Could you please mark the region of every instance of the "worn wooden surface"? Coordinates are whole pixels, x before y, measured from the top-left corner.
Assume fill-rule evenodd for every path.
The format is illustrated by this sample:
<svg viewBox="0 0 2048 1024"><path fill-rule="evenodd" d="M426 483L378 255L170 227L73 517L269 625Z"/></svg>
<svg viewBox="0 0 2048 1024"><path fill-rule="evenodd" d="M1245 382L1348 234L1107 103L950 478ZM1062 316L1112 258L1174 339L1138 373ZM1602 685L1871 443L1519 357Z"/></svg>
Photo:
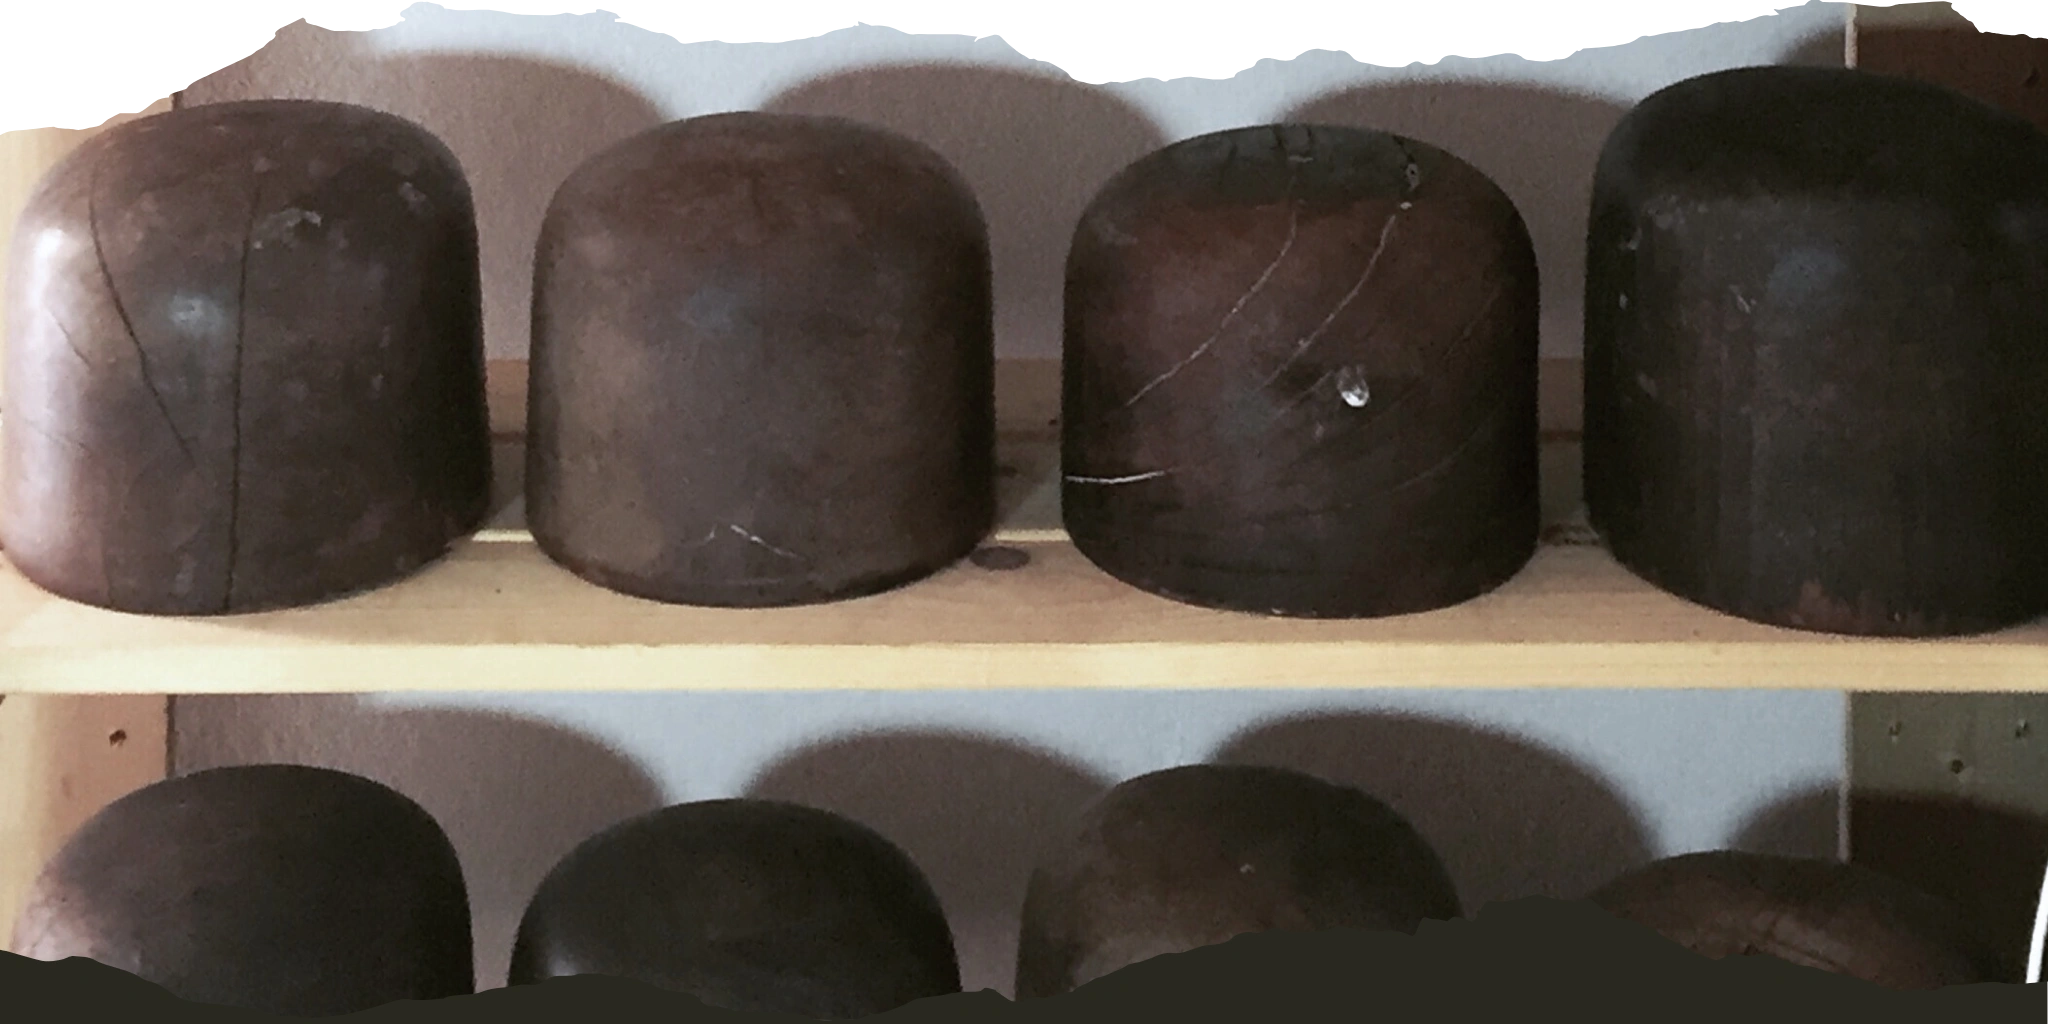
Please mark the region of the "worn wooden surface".
<svg viewBox="0 0 2048 1024"><path fill-rule="evenodd" d="M7 440L0 466L0 537L17 569L52 591L99 606L149 614L212 614L298 606L384 582L434 558L481 521L489 494L474 214L468 184L446 145L414 124L361 106L299 99L204 105L114 127L82 145L34 196L18 222L8 335Z"/></svg>
<svg viewBox="0 0 2048 1024"><path fill-rule="evenodd" d="M1518 210L1491 179L1455 156L1420 141L1362 128L1291 124L1236 129L1189 138L1142 157L1107 182L1082 216L1066 266L1063 454L1065 523L1077 548L1103 570L1136 588L1207 608L1325 619L1380 617L1447 608L1493 589L1525 565L1538 539L1538 296L1536 258Z"/></svg>
<svg viewBox="0 0 2048 1024"><path fill-rule="evenodd" d="M1973 634L2014 626L2048 613L2048 553L2037 524L2048 497L2048 471L2026 453L2048 444L2048 359L2036 337L2048 324L2048 138L2024 120L1926 82L1842 68L1742 68L1689 79L1648 97L1623 120L1601 154L1588 239L1586 483L1592 522L1622 562L1668 591L1756 621L1831 633L1923 637ZM1984 227L1996 210L2006 228Z"/></svg>
<svg viewBox="0 0 2048 1024"><path fill-rule="evenodd" d="M556 191L539 233L535 259L527 490L531 531L545 554L593 584L651 599L704 606L762 608L862 597L921 579L961 559L984 538L993 520L993 361L990 253L986 223L964 178L936 152L906 136L841 118L731 111L669 123L614 144L583 163Z"/></svg>

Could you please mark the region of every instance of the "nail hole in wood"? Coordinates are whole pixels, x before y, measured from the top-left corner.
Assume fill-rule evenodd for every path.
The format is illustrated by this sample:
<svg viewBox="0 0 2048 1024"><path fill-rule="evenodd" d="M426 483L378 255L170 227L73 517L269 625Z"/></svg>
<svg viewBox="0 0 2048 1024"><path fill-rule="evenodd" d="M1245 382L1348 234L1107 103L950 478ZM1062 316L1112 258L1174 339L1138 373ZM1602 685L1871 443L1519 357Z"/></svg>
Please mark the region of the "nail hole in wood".
<svg viewBox="0 0 2048 1024"><path fill-rule="evenodd" d="M1894 721L1887 727L1887 737L1895 741L1898 740L1902 732L1903 724L1899 721Z"/></svg>
<svg viewBox="0 0 2048 1024"><path fill-rule="evenodd" d="M1028 564L1030 560L1029 553L1013 547L991 546L978 549L969 557L972 563L981 568L993 571L1007 571L1019 569Z"/></svg>
<svg viewBox="0 0 2048 1024"><path fill-rule="evenodd" d="M2014 734L2015 738L2024 739L2031 735L2031 724L2026 720L2020 720L2015 727Z"/></svg>
<svg viewBox="0 0 2048 1024"><path fill-rule="evenodd" d="M110 746L119 746L125 743L127 736L126 731L117 729L108 736L108 742Z"/></svg>
<svg viewBox="0 0 2048 1024"><path fill-rule="evenodd" d="M1951 773L1957 775L1963 774L1966 769L1965 763L1961 758L1951 759L1948 766Z"/></svg>

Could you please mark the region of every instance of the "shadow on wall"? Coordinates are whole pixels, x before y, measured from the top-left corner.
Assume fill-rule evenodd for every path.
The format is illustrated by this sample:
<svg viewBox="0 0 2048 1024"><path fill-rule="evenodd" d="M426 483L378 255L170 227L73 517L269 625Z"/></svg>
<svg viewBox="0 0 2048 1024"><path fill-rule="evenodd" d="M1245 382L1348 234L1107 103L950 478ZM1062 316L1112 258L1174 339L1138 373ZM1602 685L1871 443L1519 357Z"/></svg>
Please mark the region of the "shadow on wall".
<svg viewBox="0 0 2048 1024"><path fill-rule="evenodd" d="M1833 860L1838 858L1840 851L1841 790L1836 786L1824 786L1799 791L1760 809L1739 827L1729 847L1746 852Z"/></svg>
<svg viewBox="0 0 2048 1024"><path fill-rule="evenodd" d="M668 120L648 98L625 86L583 70L521 58L470 54L378 54L359 34L327 31L301 22L288 27L257 53L195 83L184 92L185 105L263 98L318 99L359 104L410 119L437 135L455 154L466 172L478 210L486 347L491 359L525 358L528 350L532 263L541 220L558 186L580 163L607 145Z"/></svg>
<svg viewBox="0 0 2048 1024"><path fill-rule="evenodd" d="M468 710L380 707L351 696L180 697L173 706L179 751L206 751L205 759L179 755L174 770L179 774L235 764L296 763L351 772L387 784L420 803L445 828L463 864L473 914L478 988L503 986L520 915L546 873L580 842L611 824L664 805L663 790L640 766L598 741L550 723L504 714Z"/></svg>
<svg viewBox="0 0 2048 1024"><path fill-rule="evenodd" d="M764 769L745 791L748 797L791 801L839 813L869 826L899 845L924 871L941 898L955 936L965 991L993 989L1008 997L1013 990L1020 909L1031 870L1052 843L1058 843L1072 814L1111 783L1059 756L998 739L953 732L891 731L828 741L791 754Z"/></svg>
<svg viewBox="0 0 2048 1024"><path fill-rule="evenodd" d="M1457 156L1493 179L1515 203L1532 237L1541 279L1543 349L1546 355L1577 354L1581 343L1586 229L1593 176L1600 150L1627 108L1608 101L1535 86L1440 80L1369 84L1326 95L1300 106L1285 116L1290 121L1371 128L1415 139Z"/></svg>
<svg viewBox="0 0 2048 1024"><path fill-rule="evenodd" d="M1302 771L1370 793L1407 817L1442 858L1457 886L1468 917L1492 902L1535 896L1578 899L1618 874L1648 861L1651 853L1644 826L1616 792L1566 756L1510 736L1458 723L1397 714L1343 713L1292 718L1248 729L1226 744L1214 759L1217 763L1266 765Z"/></svg>
<svg viewBox="0 0 2048 1024"><path fill-rule="evenodd" d="M775 112L835 115L898 131L931 146L959 169L979 199L991 233L997 351L1004 358L1057 358L1060 348L1065 256L1083 209L1106 180L1132 161L1165 144L1160 131L1142 112L1106 90L1050 74L970 65L920 64L864 68L816 79L782 93L761 108Z"/></svg>

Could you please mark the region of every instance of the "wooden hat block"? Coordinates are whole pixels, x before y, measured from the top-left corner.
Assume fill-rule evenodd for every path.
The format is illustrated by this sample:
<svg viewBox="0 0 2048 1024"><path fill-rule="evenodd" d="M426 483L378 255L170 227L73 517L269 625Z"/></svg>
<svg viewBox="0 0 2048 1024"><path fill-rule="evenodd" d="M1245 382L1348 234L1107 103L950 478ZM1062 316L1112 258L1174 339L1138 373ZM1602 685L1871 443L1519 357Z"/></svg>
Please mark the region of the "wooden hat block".
<svg viewBox="0 0 2048 1024"><path fill-rule="evenodd" d="M168 615L237 613L311 604L392 582L440 556L483 521L490 487L475 221L468 185L452 153L425 129L391 115L337 102L266 100L198 106L126 122L93 137L51 170L31 196L13 237L8 282L4 444L0 444L0 547L26 578L59 596L120 611Z"/></svg>
<svg viewBox="0 0 2048 1024"><path fill-rule="evenodd" d="M81 956L131 973L185 1000L293 1016L350 1014L395 1001L436 999L474 992L471 921L466 885L454 849L436 821L413 801L378 783L340 771L288 765L260 765L207 770L152 784L106 806L68 839L35 880L13 929L11 947L21 955L49 961Z"/></svg>
<svg viewBox="0 0 2048 1024"><path fill-rule="evenodd" d="M798 1014L816 1019L845 1019L882 1013L914 1000L959 992L960 980L950 927L925 876L898 847L866 827L826 811L774 801L730 799L679 804L622 822L585 841L549 873L524 914L512 958L511 984L529 984L555 977L591 974L629 979L686 993L712 1006L749 1012Z"/></svg>

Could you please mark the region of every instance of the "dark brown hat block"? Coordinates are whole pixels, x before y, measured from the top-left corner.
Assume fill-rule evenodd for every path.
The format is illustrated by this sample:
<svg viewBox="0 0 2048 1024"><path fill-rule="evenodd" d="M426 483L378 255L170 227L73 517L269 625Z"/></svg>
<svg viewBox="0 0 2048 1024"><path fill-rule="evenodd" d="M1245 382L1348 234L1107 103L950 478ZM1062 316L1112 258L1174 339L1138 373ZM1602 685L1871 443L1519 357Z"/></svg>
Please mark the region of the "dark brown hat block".
<svg viewBox="0 0 2048 1024"><path fill-rule="evenodd" d="M2048 611L2048 414L2048 137L2020 118L1935 86L1853 70L1772 67L1734 70L1689 79L1646 98L1615 129L1598 163L1588 244L1584 474L1591 521L1623 564L1669 593L1758 622L1840 634L1926 636L1976 633L2016 624Z"/></svg>
<svg viewBox="0 0 2048 1024"><path fill-rule="evenodd" d="M134 613L202 615L308 604L389 582L441 555L485 515L490 477L475 227L469 189L452 153L416 124L357 106L313 101L253 101L201 106L140 119L99 133L53 169L31 197L15 231L9 277L0 530L7 556L29 580L65 598Z"/></svg>
<svg viewBox="0 0 2048 1024"><path fill-rule="evenodd" d="M1057 995L1147 958L1223 943L1237 935L1274 930L1373 929L1413 933L1423 920L1456 918L1462 913L1455 887L1434 851L1405 819L1378 801L1357 790L1292 771L1263 767L1196 765L1147 774L1114 787L1083 812L1070 839L1036 869L1026 890L1015 991L1019 999Z"/></svg>
<svg viewBox="0 0 2048 1024"><path fill-rule="evenodd" d="M417 804L383 785L347 773L299 766L265 765L208 770L153 784L108 805L71 836L34 882L12 933L13 951L46 961L81 956L131 973L185 1000L293 1016L326 1016L358 1012L398 1000L429 1000L473 992L471 914L457 854L436 822Z"/></svg>
<svg viewBox="0 0 2048 1024"><path fill-rule="evenodd" d="M589 159L559 188L541 228L535 276L526 509L537 543L555 560L594 583L643 598L710 606L787 606L861 596L922 578L964 557L991 529L994 511L994 407L990 254L982 212L958 173L925 145L840 118L737 112L680 121L637 135Z"/></svg>
<svg viewBox="0 0 2048 1024"><path fill-rule="evenodd" d="M822 810L772 801L733 799L680 804L620 823L581 844L548 874L524 915L512 957L509 981L516 985L587 973L629 979L689 994L712 1006L748 1012L797 1014L815 1019L847 1019L881 1013L918 999L959 992L960 980L951 933L936 896L923 875L902 851L867 827Z"/></svg>
<svg viewBox="0 0 2048 1024"><path fill-rule="evenodd" d="M1846 975L1890 988L1912 990L1994 981L1983 973L1983 951L1953 906L1878 872L1835 861L1723 851L1672 856L1625 874L1588 898L1608 912L1651 929L1689 949L1715 959L1733 955L1765 954L1799 965Z"/></svg>
<svg viewBox="0 0 2048 1024"><path fill-rule="evenodd" d="M1076 546L1100 568L1131 585L1194 605L1302 617L1369 617L1431 610L1478 596L1512 577L1533 553L1538 531L1538 282L1532 247L1516 207L1488 178L1452 155L1414 140L1362 129L1288 123L1222 132L1186 140L1142 158L1108 182L1082 217L1067 262L1063 407L1064 519Z"/></svg>

